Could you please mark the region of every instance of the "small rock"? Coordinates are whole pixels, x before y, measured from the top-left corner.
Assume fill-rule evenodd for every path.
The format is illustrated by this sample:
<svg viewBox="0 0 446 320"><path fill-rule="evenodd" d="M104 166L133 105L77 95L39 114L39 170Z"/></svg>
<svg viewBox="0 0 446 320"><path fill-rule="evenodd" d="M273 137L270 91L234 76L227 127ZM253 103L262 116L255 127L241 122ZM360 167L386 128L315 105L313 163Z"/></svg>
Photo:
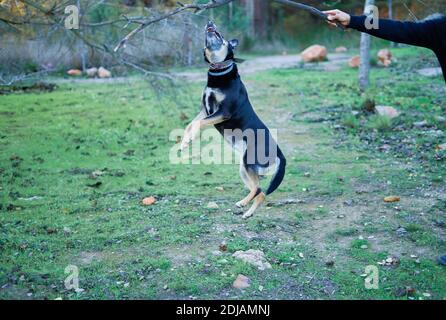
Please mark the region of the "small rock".
<svg viewBox="0 0 446 320"><path fill-rule="evenodd" d="M99 68L97 73L99 78L111 78L112 76L111 72L103 67L101 67Z"/></svg>
<svg viewBox="0 0 446 320"><path fill-rule="evenodd" d="M82 71L78 69L71 69L67 71L67 74L71 76L80 76L82 75Z"/></svg>
<svg viewBox="0 0 446 320"><path fill-rule="evenodd" d="M148 197L147 197L142 200L142 204L146 206L148 206L152 205L156 203L156 198L152 196Z"/></svg>
<svg viewBox="0 0 446 320"><path fill-rule="evenodd" d="M310 177L311 176L310 172L305 172L304 175L304 177Z"/></svg>
<svg viewBox="0 0 446 320"><path fill-rule="evenodd" d="M362 249L366 249L369 247L366 245L361 245L360 249L361 248Z"/></svg>
<svg viewBox="0 0 446 320"><path fill-rule="evenodd" d="M232 256L237 259L241 260L252 265L256 266L259 270L263 270L272 268L271 264L267 261L265 257L263 251L259 250L250 249L246 251L236 251Z"/></svg>
<svg viewBox="0 0 446 320"><path fill-rule="evenodd" d="M210 209L218 209L219 207L217 203L215 202L210 202L207 204L207 208Z"/></svg>
<svg viewBox="0 0 446 320"><path fill-rule="evenodd" d="M63 230L64 234L67 235L71 234L72 232L70 228L68 227L64 227Z"/></svg>
<svg viewBox="0 0 446 320"><path fill-rule="evenodd" d="M356 56L352 57L349 61L349 63L348 63L351 68L359 68L360 64L361 61L360 56Z"/></svg>
<svg viewBox="0 0 446 320"><path fill-rule="evenodd" d="M387 266L396 266L400 264L400 260L398 258L394 257L389 257L377 263L378 265Z"/></svg>
<svg viewBox="0 0 446 320"><path fill-rule="evenodd" d="M222 192L225 191L224 187L216 187L215 189L218 191Z"/></svg>
<svg viewBox="0 0 446 320"><path fill-rule="evenodd" d="M326 47L319 45L313 45L304 50L301 54L303 61L307 63L310 62L314 62L323 61L327 59L327 51Z"/></svg>
<svg viewBox="0 0 446 320"><path fill-rule="evenodd" d="M237 289L245 289L249 287L250 285L250 279L247 277L241 274L239 274L233 283L233 287Z"/></svg>
<svg viewBox="0 0 446 320"><path fill-rule="evenodd" d="M227 246L226 242L223 241L219 246L219 250L222 252L226 252L227 250Z"/></svg>
<svg viewBox="0 0 446 320"><path fill-rule="evenodd" d="M90 68L86 70L86 72L87 76L91 78L96 77L96 76L98 72L98 68L92 67L94 68Z"/></svg>
<svg viewBox="0 0 446 320"><path fill-rule="evenodd" d="M301 252L297 255L302 259L304 258L304 254Z"/></svg>
<svg viewBox="0 0 446 320"><path fill-rule="evenodd" d="M382 49L378 52L377 56L380 63L386 67L390 66L392 62L392 55L389 49Z"/></svg>
<svg viewBox="0 0 446 320"><path fill-rule="evenodd" d="M348 49L346 47L342 46L338 47L335 49L336 54L337 53L343 53L348 51Z"/></svg>
<svg viewBox="0 0 446 320"><path fill-rule="evenodd" d="M446 151L446 143L444 144L438 145L436 149L439 151Z"/></svg>
<svg viewBox="0 0 446 320"><path fill-rule="evenodd" d="M393 107L389 106L376 106L375 108L375 112L380 115L383 116L385 116L391 119L398 117L400 114L400 112Z"/></svg>

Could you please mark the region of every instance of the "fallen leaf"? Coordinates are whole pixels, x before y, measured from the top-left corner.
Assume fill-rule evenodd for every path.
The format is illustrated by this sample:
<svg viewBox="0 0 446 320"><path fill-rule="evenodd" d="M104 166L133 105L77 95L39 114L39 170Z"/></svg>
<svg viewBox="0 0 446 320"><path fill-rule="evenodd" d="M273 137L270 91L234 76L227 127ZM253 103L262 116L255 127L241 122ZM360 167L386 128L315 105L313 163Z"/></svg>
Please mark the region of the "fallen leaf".
<svg viewBox="0 0 446 320"><path fill-rule="evenodd" d="M400 197L396 196L389 196L384 198L384 202L391 203L398 202L402 199Z"/></svg>
<svg viewBox="0 0 446 320"><path fill-rule="evenodd" d="M210 202L207 204L207 208L210 209L218 209L219 207L217 203L215 202Z"/></svg>

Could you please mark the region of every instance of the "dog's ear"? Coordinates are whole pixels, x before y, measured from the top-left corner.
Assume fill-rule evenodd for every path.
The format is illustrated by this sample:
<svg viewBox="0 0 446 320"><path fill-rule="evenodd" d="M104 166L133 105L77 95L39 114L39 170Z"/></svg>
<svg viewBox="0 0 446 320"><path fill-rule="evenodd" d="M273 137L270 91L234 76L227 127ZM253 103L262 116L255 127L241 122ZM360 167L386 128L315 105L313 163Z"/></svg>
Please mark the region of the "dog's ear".
<svg viewBox="0 0 446 320"><path fill-rule="evenodd" d="M235 39L231 40L230 39L229 43L234 50L239 44L239 40Z"/></svg>

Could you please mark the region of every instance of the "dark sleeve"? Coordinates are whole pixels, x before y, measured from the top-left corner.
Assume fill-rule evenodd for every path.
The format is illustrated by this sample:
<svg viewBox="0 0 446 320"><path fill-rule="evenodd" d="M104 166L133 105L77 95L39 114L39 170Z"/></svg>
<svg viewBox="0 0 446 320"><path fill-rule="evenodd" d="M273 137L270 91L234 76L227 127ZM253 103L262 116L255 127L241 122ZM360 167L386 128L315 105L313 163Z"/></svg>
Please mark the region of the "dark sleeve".
<svg viewBox="0 0 446 320"><path fill-rule="evenodd" d="M432 21L420 22L397 21L393 20L383 19L379 20L379 29L367 29L365 25L366 16L351 16L349 27L368 34L390 41L434 49L439 44L439 39L436 39L437 34L434 23Z"/></svg>

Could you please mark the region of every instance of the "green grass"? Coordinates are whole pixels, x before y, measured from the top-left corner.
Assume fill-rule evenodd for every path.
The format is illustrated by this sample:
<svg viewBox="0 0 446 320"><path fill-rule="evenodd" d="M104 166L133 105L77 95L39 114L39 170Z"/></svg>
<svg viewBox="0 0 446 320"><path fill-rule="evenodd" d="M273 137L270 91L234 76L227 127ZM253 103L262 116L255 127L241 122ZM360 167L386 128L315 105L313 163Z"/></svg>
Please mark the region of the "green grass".
<svg viewBox="0 0 446 320"><path fill-rule="evenodd" d="M279 129L279 141L289 161L283 185L268 200L274 204L286 199L298 199L303 201L261 208L248 222L235 214L234 203L246 195L238 174L238 165L175 165L169 163L169 152L176 142L168 140L171 130L185 127L198 111L202 82L173 87L167 82L158 87L144 80L123 84L62 84L52 93L15 94L0 96L0 298L69 299L169 299L194 297L205 299L398 299L419 298L444 299L446 290L446 270L435 262L436 256L446 250L444 214L444 191L445 163L434 147L445 139L440 136L421 141L423 134L411 126L413 119L441 116L445 106L443 79L422 79L406 69L427 51L403 49L394 53L403 63L388 69L374 68L372 75L372 86L367 94L381 105L392 105L404 112L391 126L367 115L351 116L351 111L360 108L365 97L357 91L355 70L345 68L335 73L301 69L275 70L243 77L256 110L270 127ZM414 158L413 163L397 152L377 152L374 148L393 135L420 135L417 144L431 144L433 148L421 150L429 156ZM232 257L233 251L261 249L273 268L262 272ZM378 290L366 290L362 275L369 264L379 266L380 286ZM78 266L81 293L64 288L65 269L68 265ZM231 285L238 273L251 277L251 287L243 291L233 289ZM399 256L401 263L394 268L376 264L390 255ZM140 200L153 194L157 199L155 206L143 207ZM396 204L385 204L382 199L389 195L401 195L402 201ZM405 287L417 289L413 296L395 294ZM218 210L205 208L210 200L220 205ZM227 252L218 252L223 240L228 246ZM394 231L402 226L408 232L401 236ZM349 130L330 128L339 122ZM366 134L374 134L365 145ZM332 116L330 121L315 121Z"/></svg>

